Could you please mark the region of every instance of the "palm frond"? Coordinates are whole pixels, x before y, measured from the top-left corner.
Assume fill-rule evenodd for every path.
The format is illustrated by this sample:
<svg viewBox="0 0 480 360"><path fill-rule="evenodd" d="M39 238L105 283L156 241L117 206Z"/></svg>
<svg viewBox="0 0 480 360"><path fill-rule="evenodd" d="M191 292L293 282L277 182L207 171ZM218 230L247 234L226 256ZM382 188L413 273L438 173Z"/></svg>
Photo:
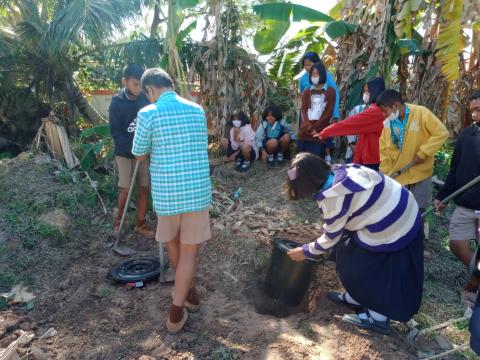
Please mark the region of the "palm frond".
<svg viewBox="0 0 480 360"><path fill-rule="evenodd" d="M102 59L102 61L111 62L118 64L123 64L132 62L135 63L142 64L148 67L157 66L160 64L160 60L164 50L163 43L163 39L151 38L143 34L140 35L129 41L104 46L97 48L97 53Z"/></svg>

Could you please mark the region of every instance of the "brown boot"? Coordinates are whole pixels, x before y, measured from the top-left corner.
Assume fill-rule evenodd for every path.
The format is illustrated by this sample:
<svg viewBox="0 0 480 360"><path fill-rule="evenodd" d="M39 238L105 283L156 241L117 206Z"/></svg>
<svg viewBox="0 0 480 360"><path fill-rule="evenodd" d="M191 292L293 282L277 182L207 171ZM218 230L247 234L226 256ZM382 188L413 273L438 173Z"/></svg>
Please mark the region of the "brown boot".
<svg viewBox="0 0 480 360"><path fill-rule="evenodd" d="M136 233L148 239L153 239L155 238L155 234L151 229L145 222L146 221L137 220L137 221L136 225L134 229Z"/></svg>
<svg viewBox="0 0 480 360"><path fill-rule="evenodd" d="M200 301L198 297L198 295L195 288L194 287L190 289L190 290L185 301L185 307L191 312L195 312L199 310L200 306Z"/></svg>
<svg viewBox="0 0 480 360"><path fill-rule="evenodd" d="M188 319L188 311L184 307L180 307L173 304L172 305L170 312L166 322L167 331L171 334L178 334L182 330L186 323Z"/></svg>

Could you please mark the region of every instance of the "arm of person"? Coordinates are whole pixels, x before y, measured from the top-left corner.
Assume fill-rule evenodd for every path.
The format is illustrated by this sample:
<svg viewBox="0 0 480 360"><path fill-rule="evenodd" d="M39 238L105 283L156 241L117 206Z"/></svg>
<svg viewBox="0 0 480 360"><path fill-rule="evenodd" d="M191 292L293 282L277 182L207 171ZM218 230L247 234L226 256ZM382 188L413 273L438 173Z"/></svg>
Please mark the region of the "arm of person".
<svg viewBox="0 0 480 360"><path fill-rule="evenodd" d="M312 129L312 124L313 122L309 120L308 113L308 109L310 105L310 93L309 89L307 89L302 93L301 110L302 117L301 124L299 130L299 135L306 134Z"/></svg>
<svg viewBox="0 0 480 360"><path fill-rule="evenodd" d="M327 88L326 95L326 106L324 111L322 115L318 121L313 122L312 129L313 130L318 131L316 132L323 130L330 122L334 110L336 94L335 96L335 90L332 88Z"/></svg>
<svg viewBox="0 0 480 360"><path fill-rule="evenodd" d="M388 143L390 140L390 134L386 131L385 127L381 134L379 141L380 164L379 167L380 172L384 174L388 174L392 171L393 165L393 160L388 157Z"/></svg>
<svg viewBox="0 0 480 360"><path fill-rule="evenodd" d="M420 146L417 156L424 160L429 157L432 157L441 147L449 137L449 133L447 129L443 123L432 113L428 109L427 114L422 120L423 125L429 135L427 142Z"/></svg>
<svg viewBox="0 0 480 360"><path fill-rule="evenodd" d="M330 125L320 133L320 138L328 138L338 136L344 136L352 134L368 134L378 130L382 127L382 123L379 118L378 108L370 107L365 111L349 117L337 123Z"/></svg>
<svg viewBox="0 0 480 360"><path fill-rule="evenodd" d="M263 146L263 142L265 138L265 126L264 128L263 123L262 121L259 125L255 134L255 138L257 146L258 149L261 150Z"/></svg>
<svg viewBox="0 0 480 360"><path fill-rule="evenodd" d="M456 183L455 179L457 170L461 156L461 143L462 139L460 137L455 146L452 157L450 168L443 187L439 191L437 195L437 199L441 201L451 194L456 190Z"/></svg>
<svg viewBox="0 0 480 360"><path fill-rule="evenodd" d="M236 128L232 128L231 130L230 128L230 141L232 149L235 151L239 149L240 144L237 140L234 135L235 129Z"/></svg>
<svg viewBox="0 0 480 360"><path fill-rule="evenodd" d="M151 121L141 112L139 112L137 118L137 122L135 134L133 144L132 150L132 154L136 157L137 160L142 161L148 157L151 151L152 141L152 136Z"/></svg>
<svg viewBox="0 0 480 360"><path fill-rule="evenodd" d="M326 220L323 227L324 233L316 240L302 246L303 254L306 258L314 259L318 256L327 252L340 241L342 235L350 213L349 211L345 212L342 216L338 216L337 204L341 204L344 203L345 197L340 197L334 200L336 206L329 206L325 201L322 207ZM328 205L330 209L326 209ZM332 218L332 221L327 220Z"/></svg>
<svg viewBox="0 0 480 360"><path fill-rule="evenodd" d="M334 75L329 72L327 72L327 86L333 88L335 91L335 104L332 116L333 119L339 119L340 117L340 107L339 109L340 103L340 94L338 88L338 87L333 76Z"/></svg>
<svg viewBox="0 0 480 360"><path fill-rule="evenodd" d="M256 136L255 132L251 126L247 125L244 130L244 137L243 142L253 147L257 146L256 145Z"/></svg>
<svg viewBox="0 0 480 360"><path fill-rule="evenodd" d="M294 141L296 140L297 136L297 135L292 125L287 122L286 120L282 120L282 125L284 128L284 132L290 135L291 140Z"/></svg>
<svg viewBox="0 0 480 360"><path fill-rule="evenodd" d="M110 103L109 110L109 122L111 135L113 140L116 141L117 138L120 137L125 130L122 126L121 118L115 99L112 99L112 102Z"/></svg>

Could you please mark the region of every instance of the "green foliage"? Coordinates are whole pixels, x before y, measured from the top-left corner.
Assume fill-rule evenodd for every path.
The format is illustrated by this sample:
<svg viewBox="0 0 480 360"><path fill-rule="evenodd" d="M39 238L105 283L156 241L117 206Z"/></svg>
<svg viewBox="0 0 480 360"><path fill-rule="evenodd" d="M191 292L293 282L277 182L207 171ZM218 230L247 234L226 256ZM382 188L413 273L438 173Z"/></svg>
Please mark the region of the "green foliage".
<svg viewBox="0 0 480 360"><path fill-rule="evenodd" d="M224 346L219 346L213 350L209 358L211 360L232 360L234 359L234 355L231 349Z"/></svg>
<svg viewBox="0 0 480 360"><path fill-rule="evenodd" d="M325 25L324 30L331 39L336 39L336 38L350 34L356 31L358 27L358 25L357 25L340 20L341 21L334 21L330 22Z"/></svg>
<svg viewBox="0 0 480 360"><path fill-rule="evenodd" d="M448 143L443 145L441 149L435 154L434 173L440 180L444 181L448 174L450 168L450 164L453 153L453 147L451 143Z"/></svg>
<svg viewBox="0 0 480 360"><path fill-rule="evenodd" d="M85 142L80 144L82 155L80 162L81 170L86 171L92 168L98 160L105 161L113 158L113 142L111 137L109 125L107 124L104 124L83 130L80 136L82 140L91 139L90 142Z"/></svg>
<svg viewBox="0 0 480 360"><path fill-rule="evenodd" d="M276 49L279 42L288 30L290 26L290 21L296 22L304 20L312 22L326 22L334 21L334 19L323 13L307 7L287 2L288 3L266 3L253 6L254 11L261 19L265 20L265 26L256 32L254 39L254 48L262 54L266 54L270 53ZM292 41L298 40L304 36L311 36L313 31L308 32L310 33L300 34Z"/></svg>
<svg viewBox="0 0 480 360"><path fill-rule="evenodd" d="M254 46L257 51L261 54L269 54L276 48L278 43L288 30L291 25L287 22L280 21L274 20L267 20L264 27L258 31L256 33L254 37Z"/></svg>

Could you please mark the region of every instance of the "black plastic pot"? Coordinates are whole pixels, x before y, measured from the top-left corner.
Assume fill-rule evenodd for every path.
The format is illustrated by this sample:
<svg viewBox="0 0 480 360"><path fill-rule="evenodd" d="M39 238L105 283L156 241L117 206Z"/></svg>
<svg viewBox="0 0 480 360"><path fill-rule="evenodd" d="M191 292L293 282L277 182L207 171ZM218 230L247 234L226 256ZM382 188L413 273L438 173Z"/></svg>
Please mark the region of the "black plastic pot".
<svg viewBox="0 0 480 360"><path fill-rule="evenodd" d="M313 268L315 263L309 260L298 262L291 260L287 253L288 251L302 245L293 241L281 239L273 239L274 246L266 279L265 288L267 295L274 299L291 306L298 306L301 302L309 287L311 281Z"/></svg>
<svg viewBox="0 0 480 360"><path fill-rule="evenodd" d="M141 259L129 260L125 262L119 264L112 270L111 274L114 280L120 283L125 283L146 282L150 281L155 280L159 277L160 273L160 264L158 259L154 258L143 258Z"/></svg>

